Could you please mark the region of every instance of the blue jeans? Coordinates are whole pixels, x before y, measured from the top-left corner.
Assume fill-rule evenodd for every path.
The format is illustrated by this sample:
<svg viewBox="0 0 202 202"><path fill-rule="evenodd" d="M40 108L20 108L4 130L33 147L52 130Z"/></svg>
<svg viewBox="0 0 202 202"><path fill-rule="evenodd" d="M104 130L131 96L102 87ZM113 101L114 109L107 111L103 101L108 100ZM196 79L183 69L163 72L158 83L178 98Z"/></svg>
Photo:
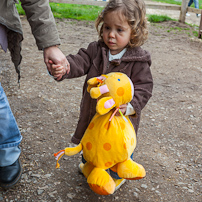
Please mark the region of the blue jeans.
<svg viewBox="0 0 202 202"><path fill-rule="evenodd" d="M123 179L119 177L118 174L110 169L109 168L110 175L112 178L117 179ZM86 161L83 156L82 154L82 163L84 163L85 165ZM130 158L133 159L133 152Z"/></svg>
<svg viewBox="0 0 202 202"><path fill-rule="evenodd" d="M191 3L194 3L196 9L197 7L199 10L199 4L198 0L190 0L188 4L188 8L189 7L193 4Z"/></svg>
<svg viewBox="0 0 202 202"><path fill-rule="evenodd" d="M15 119L12 112L6 96L0 82L0 165L1 167L8 166L12 164L18 159L21 152L19 145L22 139L20 132Z"/></svg>

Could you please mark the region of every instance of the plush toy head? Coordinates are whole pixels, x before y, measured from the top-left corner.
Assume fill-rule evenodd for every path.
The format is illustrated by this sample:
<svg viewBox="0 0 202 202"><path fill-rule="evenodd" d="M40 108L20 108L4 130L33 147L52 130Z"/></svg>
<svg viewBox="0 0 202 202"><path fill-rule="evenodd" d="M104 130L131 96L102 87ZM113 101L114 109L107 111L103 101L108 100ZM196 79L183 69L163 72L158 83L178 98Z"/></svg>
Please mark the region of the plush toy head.
<svg viewBox="0 0 202 202"><path fill-rule="evenodd" d="M98 99L97 107L96 108L97 112L102 115L105 114L115 107L118 108L120 105L125 104L131 101L134 95L134 88L133 84L127 75L124 74L119 72L115 72L104 75L94 78L88 80L88 92L90 92L91 97L95 99Z"/></svg>
<svg viewBox="0 0 202 202"><path fill-rule="evenodd" d="M96 108L97 112L91 121L83 136L82 140L78 146L71 148L68 147L54 155L58 161L64 153L65 155L71 156L83 150L83 156L86 162L81 168L82 172L87 179L88 184L94 192L102 195L106 195L114 193L116 186L115 180L106 171L107 168L117 173L119 177L132 180L140 179L144 177L146 173L142 165L136 163L130 158L136 146L136 136L135 131L130 120L127 116L114 116L116 111L112 110L115 106L118 110L120 105L130 102L134 94L134 88L132 82L125 74L115 72L88 80L88 92L90 92L91 97L98 100ZM57 167L60 165L57 162Z"/></svg>

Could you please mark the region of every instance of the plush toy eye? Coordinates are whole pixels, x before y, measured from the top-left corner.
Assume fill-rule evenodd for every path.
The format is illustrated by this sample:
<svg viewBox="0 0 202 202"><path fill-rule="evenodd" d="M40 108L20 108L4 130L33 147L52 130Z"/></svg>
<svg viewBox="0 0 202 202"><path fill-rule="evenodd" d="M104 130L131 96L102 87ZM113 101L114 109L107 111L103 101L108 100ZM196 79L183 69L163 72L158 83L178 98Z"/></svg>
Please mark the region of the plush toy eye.
<svg viewBox="0 0 202 202"><path fill-rule="evenodd" d="M117 80L120 81L120 79Z"/></svg>

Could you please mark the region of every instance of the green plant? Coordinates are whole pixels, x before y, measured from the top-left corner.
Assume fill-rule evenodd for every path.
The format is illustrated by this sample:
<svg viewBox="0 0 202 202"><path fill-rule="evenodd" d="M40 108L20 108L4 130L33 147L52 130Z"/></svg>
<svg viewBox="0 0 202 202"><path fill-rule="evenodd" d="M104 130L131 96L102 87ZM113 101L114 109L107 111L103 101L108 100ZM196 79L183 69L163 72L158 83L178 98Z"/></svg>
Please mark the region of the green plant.
<svg viewBox="0 0 202 202"><path fill-rule="evenodd" d="M198 37L198 31L192 31L193 35L196 37Z"/></svg>
<svg viewBox="0 0 202 202"><path fill-rule="evenodd" d="M165 3L172 4L181 5L181 2L183 1L175 0L153 0L151 1ZM202 0L199 0L199 8L202 9ZM193 7L194 7L194 3L190 6Z"/></svg>
<svg viewBox="0 0 202 202"><path fill-rule="evenodd" d="M20 4L16 4L16 8L17 8L19 14L21 15L25 15L25 11L23 10L21 6L21 2L18 3Z"/></svg>
<svg viewBox="0 0 202 202"><path fill-rule="evenodd" d="M85 20L92 21L96 19L98 15L98 13L102 11L103 8L98 6L86 5L67 4L64 3L50 3L50 6L52 11L54 15L54 17L59 18L67 18L81 20Z"/></svg>
<svg viewBox="0 0 202 202"><path fill-rule="evenodd" d="M173 20L171 21L176 21L176 20L169 17L165 15L148 15L147 19L148 17L148 21L157 23L158 22L168 21Z"/></svg>

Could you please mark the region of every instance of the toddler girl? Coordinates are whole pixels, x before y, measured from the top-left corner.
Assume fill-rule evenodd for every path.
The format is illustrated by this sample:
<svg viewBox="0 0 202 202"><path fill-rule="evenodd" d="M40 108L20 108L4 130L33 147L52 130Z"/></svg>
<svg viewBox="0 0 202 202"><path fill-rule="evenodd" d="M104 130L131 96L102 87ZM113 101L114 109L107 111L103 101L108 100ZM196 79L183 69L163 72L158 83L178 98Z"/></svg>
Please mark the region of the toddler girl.
<svg viewBox="0 0 202 202"><path fill-rule="evenodd" d="M126 74L132 81L134 85L134 96L131 102L126 105L120 106L121 112L129 116L137 135L140 119L141 111L144 107L152 95L153 81L150 69L151 61L150 54L146 51L139 47L146 41L148 33L147 29L146 12L145 5L143 0L110 0L102 12L98 17L96 21L96 26L100 39L97 41L90 43L87 49L81 48L77 54L67 56L67 59L70 65L70 71L67 75L67 67L56 65L52 65L52 74L54 77L61 78L60 80L79 77L86 75L86 79L83 88L83 95L80 108L80 115L76 130L72 138L72 142L78 144L80 141L91 120L96 112L96 100L91 99L90 95L87 91L87 82L90 78L99 76L102 74L107 74L111 72L121 72ZM116 189L120 187L125 181L125 180L119 178L118 174L111 171L111 175L116 183ZM81 163L79 167L83 167Z"/></svg>

